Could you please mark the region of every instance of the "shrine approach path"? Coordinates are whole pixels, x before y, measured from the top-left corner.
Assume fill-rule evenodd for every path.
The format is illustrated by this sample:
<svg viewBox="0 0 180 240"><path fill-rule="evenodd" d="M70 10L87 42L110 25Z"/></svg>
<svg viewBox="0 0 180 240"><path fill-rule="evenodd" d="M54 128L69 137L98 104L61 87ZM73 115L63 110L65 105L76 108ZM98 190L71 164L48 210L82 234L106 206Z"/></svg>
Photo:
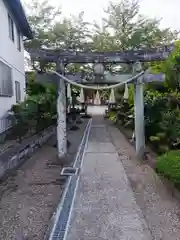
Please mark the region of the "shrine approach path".
<svg viewBox="0 0 180 240"><path fill-rule="evenodd" d="M176 240L180 239L180 221L179 216L180 210L178 201L170 195L170 194L154 171L144 161L143 163L136 159L134 149L117 128L103 118L105 107L96 106L89 107L88 111L93 114L90 132L88 142L83 161L75 196L75 199L69 219L69 223L66 230L66 240L149 240L153 239L160 240Z"/></svg>

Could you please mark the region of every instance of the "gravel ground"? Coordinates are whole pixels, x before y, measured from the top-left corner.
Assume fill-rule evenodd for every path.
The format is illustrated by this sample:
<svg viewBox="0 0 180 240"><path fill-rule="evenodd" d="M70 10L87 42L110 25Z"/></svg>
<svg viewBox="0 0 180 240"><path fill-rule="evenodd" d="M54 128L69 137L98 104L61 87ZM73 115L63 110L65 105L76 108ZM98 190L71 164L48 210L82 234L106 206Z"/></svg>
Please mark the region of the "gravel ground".
<svg viewBox="0 0 180 240"><path fill-rule="evenodd" d="M56 149L47 144L39 150L27 161L18 169L14 171L14 173L0 185L0 240L42 240L45 234L51 218L62 195L64 183L58 179L60 178L61 165L50 165L56 163ZM74 157L76 153L86 126L87 120L85 120L78 131L71 132L68 134L68 138L71 143L69 150L69 154Z"/></svg>
<svg viewBox="0 0 180 240"><path fill-rule="evenodd" d="M117 150L121 156L121 160L131 184L135 195L137 204L139 205L142 211L150 230L154 240L180 240L180 204L176 198L172 197L171 193L167 189L153 169L144 162L143 163L137 160L135 156L135 151L133 147L127 141L121 132L117 130L117 128L109 124L109 130L111 134L112 139Z"/></svg>

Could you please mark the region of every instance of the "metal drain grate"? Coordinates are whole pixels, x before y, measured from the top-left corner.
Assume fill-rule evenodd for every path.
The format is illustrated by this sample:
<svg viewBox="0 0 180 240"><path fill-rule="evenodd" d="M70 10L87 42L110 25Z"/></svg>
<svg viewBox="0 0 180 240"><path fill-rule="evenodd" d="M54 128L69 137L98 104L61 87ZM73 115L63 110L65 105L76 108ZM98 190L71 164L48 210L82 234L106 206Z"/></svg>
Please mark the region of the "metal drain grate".
<svg viewBox="0 0 180 240"><path fill-rule="evenodd" d="M78 168L70 167L66 167L64 168L63 168L60 175L63 176L70 176L77 175L78 171Z"/></svg>
<svg viewBox="0 0 180 240"><path fill-rule="evenodd" d="M70 178L67 191L65 195L64 196L64 203L62 206L60 214L57 222L56 225L55 232L54 230L52 238L49 238L49 240L64 240L65 232L66 232L66 228L68 221L68 217L70 213L71 206L74 194L76 183L78 176L72 176L72 178Z"/></svg>
<svg viewBox="0 0 180 240"><path fill-rule="evenodd" d="M82 159L88 139L89 133L91 126L92 119L91 119L88 124L84 133L84 135L80 145L79 148L73 167L67 167L63 168L61 172L61 176L69 176L67 184L60 203L57 209L57 211L54 217L52 228L49 230L49 234L47 236L49 237L48 240L65 240L66 236L66 232L68 228L68 222L70 218L70 214L75 195L76 187L77 186L78 174L80 170L81 166Z"/></svg>

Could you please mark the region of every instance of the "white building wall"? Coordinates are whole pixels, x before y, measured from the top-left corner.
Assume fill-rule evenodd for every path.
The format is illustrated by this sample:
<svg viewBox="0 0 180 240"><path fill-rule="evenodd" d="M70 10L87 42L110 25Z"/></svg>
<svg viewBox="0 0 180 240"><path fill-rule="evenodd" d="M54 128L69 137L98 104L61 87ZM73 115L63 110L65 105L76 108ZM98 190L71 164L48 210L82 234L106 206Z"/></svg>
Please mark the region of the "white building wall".
<svg viewBox="0 0 180 240"><path fill-rule="evenodd" d="M1 97L0 95L0 118L10 109L12 105L16 103L15 88L15 81L19 81L20 82L21 92L21 100L23 100L25 96L25 80L24 59L24 50L22 38L21 39L21 51L18 50L17 32L15 20L14 23L14 31L15 41L13 42L9 37L8 15L8 10L5 5L3 0L0 0L0 60L12 68L12 76L13 82L14 96L12 97ZM12 14L11 16L14 21Z"/></svg>

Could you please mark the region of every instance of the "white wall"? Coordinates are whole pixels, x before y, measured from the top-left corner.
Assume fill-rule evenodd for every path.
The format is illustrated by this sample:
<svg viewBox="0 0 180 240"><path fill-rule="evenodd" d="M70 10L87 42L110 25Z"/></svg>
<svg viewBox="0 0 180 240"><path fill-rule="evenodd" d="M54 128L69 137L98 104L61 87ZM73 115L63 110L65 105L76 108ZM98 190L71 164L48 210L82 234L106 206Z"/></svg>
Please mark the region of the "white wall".
<svg viewBox="0 0 180 240"><path fill-rule="evenodd" d="M14 43L9 37L8 18L8 11L5 5L4 4L3 0L0 0L0 60L12 68L13 85L14 91L14 96L12 97L1 97L0 95L0 118L5 114L7 110L9 110L12 105L16 103L15 92L15 81L19 81L21 86L21 99L23 100L25 96L25 81L24 60L24 52L23 41L21 44L21 51L18 50L17 46L17 34L15 22L14 23L14 33L15 39Z"/></svg>

